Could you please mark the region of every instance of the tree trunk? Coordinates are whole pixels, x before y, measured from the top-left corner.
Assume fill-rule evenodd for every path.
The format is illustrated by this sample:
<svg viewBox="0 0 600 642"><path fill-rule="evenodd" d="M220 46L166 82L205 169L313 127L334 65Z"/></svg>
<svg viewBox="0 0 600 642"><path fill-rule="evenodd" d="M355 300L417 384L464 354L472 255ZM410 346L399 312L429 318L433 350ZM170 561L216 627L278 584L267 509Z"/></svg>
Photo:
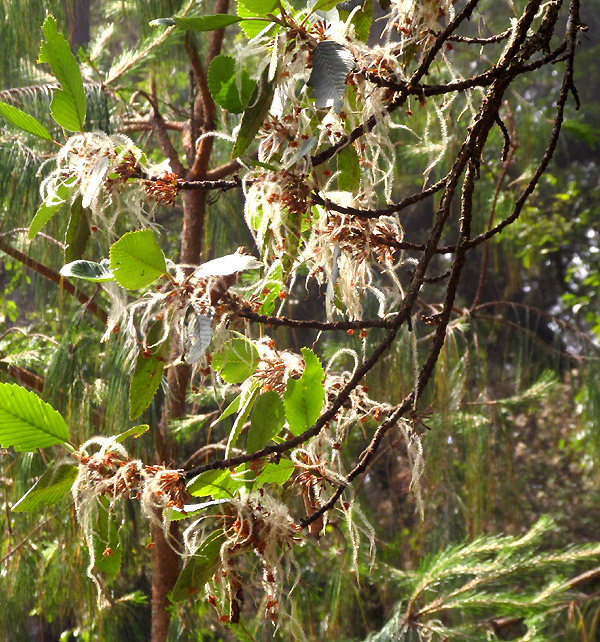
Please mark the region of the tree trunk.
<svg viewBox="0 0 600 642"><path fill-rule="evenodd" d="M179 575L179 557L168 544L160 527L152 525L152 642L166 642L171 614L166 610L170 603L168 597ZM159 463L172 464L176 458L173 443L168 433L168 427L171 420L181 417L185 414L185 402L190 373L189 366L182 365L169 369L167 378L168 384L168 395L162 415L162 420L156 435L156 449ZM203 242L206 196L202 191L190 191L183 195L184 214L183 219L180 263L197 264L200 260ZM179 531L176 524L172 524L170 533L173 543L178 541Z"/></svg>
<svg viewBox="0 0 600 642"><path fill-rule="evenodd" d="M80 47L87 44L90 39L90 0L65 0L65 9L70 45L74 53L77 53Z"/></svg>
<svg viewBox="0 0 600 642"><path fill-rule="evenodd" d="M166 610L170 603L168 596L176 581L179 573L179 556L169 545L165 539L163 531L159 526L153 524L151 528L153 545L152 550L152 625L151 630L152 642L164 642L167 638L170 619L170 613ZM179 530L176 524L171 525L170 535L174 543L178 541Z"/></svg>

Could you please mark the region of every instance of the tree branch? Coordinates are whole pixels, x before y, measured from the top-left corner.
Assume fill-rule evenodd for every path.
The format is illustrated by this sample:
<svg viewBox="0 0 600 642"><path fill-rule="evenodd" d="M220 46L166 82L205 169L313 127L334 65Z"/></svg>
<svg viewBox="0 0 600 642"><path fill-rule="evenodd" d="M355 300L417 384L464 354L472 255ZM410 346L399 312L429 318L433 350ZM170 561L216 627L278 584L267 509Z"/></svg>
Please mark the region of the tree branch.
<svg viewBox="0 0 600 642"><path fill-rule="evenodd" d="M57 284L61 288L76 298L88 310L93 314L105 325L108 319L107 313L102 309L85 293L75 287L72 283L50 268L36 261L22 252L12 247L8 244L0 236L0 250L17 260L47 279Z"/></svg>

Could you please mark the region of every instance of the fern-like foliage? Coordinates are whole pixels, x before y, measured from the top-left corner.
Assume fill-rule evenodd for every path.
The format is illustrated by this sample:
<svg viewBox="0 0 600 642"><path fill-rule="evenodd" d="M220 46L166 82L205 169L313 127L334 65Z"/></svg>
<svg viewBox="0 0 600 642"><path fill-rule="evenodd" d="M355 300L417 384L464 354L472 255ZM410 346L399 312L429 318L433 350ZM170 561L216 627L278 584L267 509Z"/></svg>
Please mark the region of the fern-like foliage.
<svg viewBox="0 0 600 642"><path fill-rule="evenodd" d="M493 639L517 639L530 642L548 640L549 631L556 616L574 597L573 588L576 582L564 580L578 563L597 559L600 555L600 545L595 544L570 547L560 551L542 549L543 537L554 527L550 517L543 517L523 536L489 536L477 538L471 543L449 547L434 555L424 558L416 571L385 570L391 582L406 595L394 607L390 618L382 629L368 638L368 642L429 641L444 640L476 642Z"/></svg>

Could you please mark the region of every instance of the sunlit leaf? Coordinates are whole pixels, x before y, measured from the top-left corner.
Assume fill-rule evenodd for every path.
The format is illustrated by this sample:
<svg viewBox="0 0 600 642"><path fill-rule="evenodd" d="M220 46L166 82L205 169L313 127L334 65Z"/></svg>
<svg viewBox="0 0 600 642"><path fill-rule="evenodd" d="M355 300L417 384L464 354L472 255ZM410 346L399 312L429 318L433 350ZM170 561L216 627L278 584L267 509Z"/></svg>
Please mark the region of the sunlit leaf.
<svg viewBox="0 0 600 642"><path fill-rule="evenodd" d="M240 336L226 343L221 350L213 355L212 363L213 367L227 383L239 383L243 381L253 374L257 367L260 359L259 354L253 343L244 337Z"/></svg>
<svg viewBox="0 0 600 642"><path fill-rule="evenodd" d="M238 0L237 5L237 13L240 18L257 17L263 17L270 13L276 15L280 13L276 0ZM244 20L239 24L245 34L249 39L253 38L263 31L267 26L279 28L274 22L268 23L256 20Z"/></svg>
<svg viewBox="0 0 600 642"><path fill-rule="evenodd" d="M290 478L294 471L295 467L293 463L289 460L283 459L276 463L268 462L257 477L253 484L253 489L255 490L260 488L265 484L269 483L271 484L282 485Z"/></svg>
<svg viewBox="0 0 600 642"><path fill-rule="evenodd" d="M354 68L355 63L350 51L343 46L333 41L326 40L317 44L313 51L313 66L308 82L308 86L312 87L316 108L325 108L332 107L337 114L341 111L343 97L346 90L345 82L349 72Z"/></svg>
<svg viewBox="0 0 600 642"><path fill-rule="evenodd" d="M266 446L271 439L280 433L285 420L285 412L283 402L280 396L273 391L266 391L259 396L254 405L251 418L251 426L248 434L247 443L247 451L251 453L259 450Z"/></svg>
<svg viewBox="0 0 600 642"><path fill-rule="evenodd" d="M22 130L44 139L51 140L51 136L45 127L34 118L12 105L0 101L0 114L11 123Z"/></svg>
<svg viewBox="0 0 600 642"><path fill-rule="evenodd" d="M145 229L127 233L110 247L110 266L118 283L126 289L139 289L149 285L160 276L166 272L166 262L164 254L158 245L151 229Z"/></svg>
<svg viewBox="0 0 600 642"><path fill-rule="evenodd" d="M168 339L161 342L163 329L161 323L155 323L150 329L147 336L147 343L153 347L149 349L140 351L136 360L136 366L131 380L129 393L130 409L130 419L136 419L148 407L159 388L166 363L166 358L168 351Z"/></svg>
<svg viewBox="0 0 600 642"><path fill-rule="evenodd" d="M140 352L137 358L135 370L131 381L129 393L130 405L129 419L134 419L140 416L149 405L154 397L160 386L165 365L165 359L159 356L152 355L147 358Z"/></svg>
<svg viewBox="0 0 600 642"><path fill-rule="evenodd" d="M192 479L188 486L187 490L191 495L199 497L205 497L210 496L216 499L231 499L234 492L243 486L244 482L233 477L229 470L209 470Z"/></svg>
<svg viewBox="0 0 600 642"><path fill-rule="evenodd" d="M52 467L47 470L32 487L11 509L14 512L19 512L32 511L41 506L49 506L56 503L69 493L78 474L78 467L71 464L62 463Z"/></svg>
<svg viewBox="0 0 600 642"><path fill-rule="evenodd" d="M60 272L61 276L79 278L91 281L99 282L114 281L114 275L108 266L108 261L104 260L100 263L84 260L77 260L69 263L61 268Z"/></svg>
<svg viewBox="0 0 600 642"><path fill-rule="evenodd" d="M337 155L337 168L339 173L337 178L338 182L338 186L341 191L353 191L359 188L360 184L361 173L358 155L353 145L348 145L341 150Z"/></svg>
<svg viewBox="0 0 600 642"><path fill-rule="evenodd" d="M34 393L14 384L0 383L0 447L14 446L16 451L31 451L61 443L69 443L69 433L67 425L61 415L49 404L43 401Z"/></svg>
<svg viewBox="0 0 600 642"><path fill-rule="evenodd" d="M240 406L238 415L230 432L224 456L229 457L232 449L236 444L242 429L246 421L259 394L260 382L253 380L247 388L243 390L240 401Z"/></svg>
<svg viewBox="0 0 600 642"><path fill-rule="evenodd" d="M204 540L193 556L188 559L177 580L170 594L171 602L178 602L191 597L204 588L205 584L210 580L218 568L220 560L220 550L226 535L221 531L215 531Z"/></svg>
<svg viewBox="0 0 600 642"><path fill-rule="evenodd" d="M246 70L242 68L238 79L236 71L238 65L233 57L221 54L215 57L211 63L207 76L207 83L211 94L216 104L222 107L231 113L241 113L246 106L256 86L256 82L251 78Z"/></svg>
<svg viewBox="0 0 600 642"><path fill-rule="evenodd" d="M181 29L200 32L217 30L241 21L240 17L228 14L215 14L206 16L186 17L160 18L151 21L149 25L156 26L175 26Z"/></svg>
<svg viewBox="0 0 600 642"><path fill-rule="evenodd" d="M288 379L284 396L284 403L289 429L295 435L299 435L314 424L322 412L325 395L325 391L323 386L324 372L318 357L308 348L301 348L305 363L305 370L299 379Z"/></svg>
<svg viewBox="0 0 600 642"><path fill-rule="evenodd" d="M28 239L32 240L41 229L65 204L70 198L76 187L76 181L75 177L69 177L66 181L62 183L57 187L56 192L47 198L38 209L29 227L28 234Z"/></svg>
<svg viewBox="0 0 600 642"><path fill-rule="evenodd" d="M130 437L137 438L149 430L149 424L142 424L133 427L121 433L115 437L115 442L120 443Z"/></svg>
<svg viewBox="0 0 600 642"><path fill-rule="evenodd" d="M237 138L232 151L232 158L236 158L243 154L249 146L254 140L257 133L264 121L268 113L273 99L275 87L273 82L268 82L268 67L263 72L259 81L249 101L248 106L244 112Z"/></svg>
<svg viewBox="0 0 600 642"><path fill-rule="evenodd" d="M226 418L238 412L240 404L241 398L241 393L232 401L218 418L213 421L211 427L215 425Z"/></svg>
<svg viewBox="0 0 600 642"><path fill-rule="evenodd" d="M235 253L214 259L203 264L196 268L193 275L197 277L225 276L252 269L257 269L263 267L263 263L254 257L250 255Z"/></svg>
<svg viewBox="0 0 600 642"><path fill-rule="evenodd" d="M186 326L186 337L185 341L186 345L185 361L189 364L193 364L203 357L212 339L212 315L207 315L203 314L198 310L196 305L193 305L193 310L189 321Z"/></svg>
<svg viewBox="0 0 600 642"><path fill-rule="evenodd" d="M328 11L334 8L338 4L339 0L317 0L317 1L312 8L312 12L321 11Z"/></svg>
<svg viewBox="0 0 600 642"><path fill-rule="evenodd" d="M86 118L86 99L80 70L76 59L63 35L58 32L56 20L53 16L48 16L41 28L47 41L42 43L37 63L48 63L61 86L62 90L55 90L51 106L51 114L55 121L63 128L70 131L83 131Z"/></svg>

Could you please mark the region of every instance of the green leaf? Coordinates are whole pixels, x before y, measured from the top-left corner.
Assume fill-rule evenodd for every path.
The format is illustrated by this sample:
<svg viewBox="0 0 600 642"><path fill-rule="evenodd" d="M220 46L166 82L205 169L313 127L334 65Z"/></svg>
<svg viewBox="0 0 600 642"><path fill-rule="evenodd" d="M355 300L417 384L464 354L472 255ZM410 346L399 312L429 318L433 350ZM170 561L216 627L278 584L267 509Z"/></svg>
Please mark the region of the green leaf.
<svg viewBox="0 0 600 642"><path fill-rule="evenodd" d="M28 234L28 239L32 240L41 229L64 205L68 200L75 189L76 185L76 177L68 177L66 181L58 186L55 193L47 198L44 202L38 209L29 227Z"/></svg>
<svg viewBox="0 0 600 642"><path fill-rule="evenodd" d="M110 504L108 498L102 496L99 500L98 512L96 517L92 539L92 543L94 551L95 559L94 567L97 572L105 574L111 577L115 577L119 574L122 556L122 550L120 545L118 529L115 519L113 519L109 509Z"/></svg>
<svg viewBox="0 0 600 642"><path fill-rule="evenodd" d="M209 470L192 479L187 488L191 495L199 497L205 497L210 496L214 499L231 499L235 491L244 485L243 481L233 478L229 470Z"/></svg>
<svg viewBox="0 0 600 642"><path fill-rule="evenodd" d="M211 428L218 423L233 414L238 412L241 398L241 394L239 394L227 407L219 417L212 422Z"/></svg>
<svg viewBox="0 0 600 642"><path fill-rule="evenodd" d="M359 188L360 184L361 173L358 155L353 145L351 144L342 149L337 155L337 168L339 173L337 178L339 191L353 191Z"/></svg>
<svg viewBox="0 0 600 642"><path fill-rule="evenodd" d="M165 361L163 357L152 355L146 359L141 351L137 358L135 370L131 381L129 393L130 407L129 415L132 420L140 416L150 404L160 386L165 365Z"/></svg>
<svg viewBox="0 0 600 642"><path fill-rule="evenodd" d="M24 131L32 134L40 138L51 140L51 136L47 129L33 117L27 114L21 110L9 104L0 101L0 113L4 118L17 127Z"/></svg>
<svg viewBox="0 0 600 642"><path fill-rule="evenodd" d="M61 415L47 403L43 401L34 393L14 384L0 383L0 447L14 446L16 451L32 451L38 448L43 448L60 443L69 443L68 427Z"/></svg>
<svg viewBox="0 0 600 642"><path fill-rule="evenodd" d="M315 107L319 109L332 107L337 114L342 109L342 100L346 90L346 78L355 65L352 55L348 49L333 41L326 40L318 43L313 50L313 66L307 85L313 88L313 95L315 102Z"/></svg>
<svg viewBox="0 0 600 642"><path fill-rule="evenodd" d="M82 257L88 241L90 237L90 228L88 220L89 209L82 207L82 196L79 194L71 206L71 213L65 237L65 259L68 263Z"/></svg>
<svg viewBox="0 0 600 642"><path fill-rule="evenodd" d="M270 13L272 14L278 6L278 0L240 0L240 2L251 14L253 16L263 17Z"/></svg>
<svg viewBox="0 0 600 642"><path fill-rule="evenodd" d="M256 82L251 79L246 69L242 68L239 80L240 86L236 77L236 61L232 56L224 55L218 55L212 60L207 77L208 88L216 104L222 107L231 113L242 113L256 87Z"/></svg>
<svg viewBox="0 0 600 642"><path fill-rule="evenodd" d="M290 460L282 459L277 464L268 462L256 479L253 485L253 489L261 488L264 484L268 483L282 485L290 478L294 471L295 466Z"/></svg>
<svg viewBox="0 0 600 642"><path fill-rule="evenodd" d="M262 17L269 13L276 15L281 13L276 0L238 0L237 7L237 13L240 18L258 17ZM252 39L264 30L266 25L265 23L257 20L243 20L240 24L240 26L248 38ZM270 26L274 26L278 29L280 28L272 22Z"/></svg>
<svg viewBox="0 0 600 642"><path fill-rule="evenodd" d="M115 437L115 441L119 444L129 437L137 438L149 430L149 424L142 424L133 427L121 433Z"/></svg>
<svg viewBox="0 0 600 642"><path fill-rule="evenodd" d="M204 540L193 556L189 558L181 572L170 594L170 601L177 602L184 600L192 596L202 589L218 569L220 561L220 550L226 535L221 531L215 531Z"/></svg>
<svg viewBox="0 0 600 642"><path fill-rule="evenodd" d="M196 31L200 32L218 30L241 21L240 17L234 15L224 14L216 14L212 15L191 17L183 17L161 18L151 21L149 25L156 26L175 26L183 30Z"/></svg>
<svg viewBox="0 0 600 642"><path fill-rule="evenodd" d="M323 385L324 373L318 357L308 348L301 348L305 363L305 370L299 379L288 379L284 396L284 404L289 428L293 435L297 436L312 426L321 414L325 397L325 391Z"/></svg>
<svg viewBox="0 0 600 642"><path fill-rule="evenodd" d="M232 151L232 158L237 158L245 151L254 140L269 111L274 95L275 88L274 83L268 81L269 68L267 67L263 72L259 81L249 101L248 106L244 112L237 138Z"/></svg>
<svg viewBox="0 0 600 642"><path fill-rule="evenodd" d="M252 381L250 385L243 391L241 396L239 413L230 432L225 453L225 457L229 457L231 449L237 441L244 425L251 411L255 401L259 393L260 382L256 381Z"/></svg>
<svg viewBox="0 0 600 642"><path fill-rule="evenodd" d="M285 419L285 412L283 403L281 397L273 391L267 391L259 396L254 405L251 418L251 426L248 434L246 450L250 453L255 452L261 449L282 430Z"/></svg>
<svg viewBox="0 0 600 642"><path fill-rule="evenodd" d="M358 40L366 43L369 37L373 18L373 0L364 0L362 8L354 14L351 22L355 29L355 34Z"/></svg>
<svg viewBox="0 0 600 642"><path fill-rule="evenodd" d="M166 262L164 254L158 245L151 229L145 229L127 233L112 245L110 249L110 266L118 283L126 289L138 289L148 286L160 276L166 272Z"/></svg>
<svg viewBox="0 0 600 642"><path fill-rule="evenodd" d="M108 261L104 260L100 263L84 260L76 260L63 266L60 271L61 276L79 278L91 281L99 282L114 281L114 275L108 267Z"/></svg>
<svg viewBox="0 0 600 642"><path fill-rule="evenodd" d="M41 506L49 506L56 503L69 493L78 474L78 470L77 466L63 463L49 468L38 480L32 487L11 509L14 512L19 512L32 511Z"/></svg>
<svg viewBox="0 0 600 642"><path fill-rule="evenodd" d="M51 113L55 121L63 128L70 131L83 131L86 117L86 98L80 71L77 61L64 37L58 32L56 20L53 16L48 16L41 28L47 41L42 43L37 63L48 63L62 88L55 91L51 105Z"/></svg>
<svg viewBox="0 0 600 642"><path fill-rule="evenodd" d="M239 383L245 380L253 374L257 367L260 360L258 351L252 342L240 335L224 345L220 352L213 354L212 365L214 370L219 372L220 376L228 383Z"/></svg>
<svg viewBox="0 0 600 642"><path fill-rule="evenodd" d="M312 12L321 11L328 11L334 8L341 0L318 0L312 8Z"/></svg>

